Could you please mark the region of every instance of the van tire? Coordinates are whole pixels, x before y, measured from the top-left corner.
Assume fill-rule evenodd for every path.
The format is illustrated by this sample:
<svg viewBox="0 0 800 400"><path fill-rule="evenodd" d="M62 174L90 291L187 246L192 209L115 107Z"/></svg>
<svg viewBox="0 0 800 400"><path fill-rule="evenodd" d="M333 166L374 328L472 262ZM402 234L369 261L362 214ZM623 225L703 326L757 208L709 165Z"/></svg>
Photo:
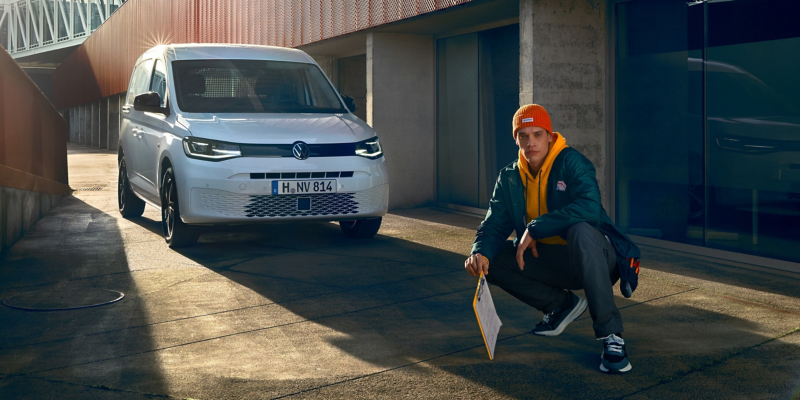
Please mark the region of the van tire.
<svg viewBox="0 0 800 400"><path fill-rule="evenodd" d="M178 196L178 192L172 168L168 167L163 176L161 195L162 233L167 243L170 248L177 248L191 246L195 244L199 236L199 230L186 224L181 220L180 215Z"/></svg>
<svg viewBox="0 0 800 400"><path fill-rule="evenodd" d="M128 219L138 217L143 214L145 206L145 202L136 196L131 189L127 174L126 161L124 155L119 159L118 180L118 208L123 218Z"/></svg>
<svg viewBox="0 0 800 400"><path fill-rule="evenodd" d="M352 221L339 221L340 227L346 237L353 238L371 238L375 236L379 230L382 222L382 217Z"/></svg>

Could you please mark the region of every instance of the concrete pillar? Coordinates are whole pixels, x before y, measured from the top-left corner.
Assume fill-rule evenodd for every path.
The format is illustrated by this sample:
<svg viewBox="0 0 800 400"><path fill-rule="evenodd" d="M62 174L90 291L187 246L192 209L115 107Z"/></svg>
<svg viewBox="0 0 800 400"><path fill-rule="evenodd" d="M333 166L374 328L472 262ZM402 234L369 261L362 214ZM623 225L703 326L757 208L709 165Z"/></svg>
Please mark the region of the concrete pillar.
<svg viewBox="0 0 800 400"><path fill-rule="evenodd" d="M107 126L108 134L108 150L116 151L118 149L119 133L119 108L120 96L114 96L108 97L108 106L107 104L108 111Z"/></svg>
<svg viewBox="0 0 800 400"><path fill-rule="evenodd" d="M520 0L520 104L536 103L544 106L551 115L553 129L562 133L570 146L581 152L595 165L602 196L606 204L606 130L605 121L606 103L606 33L605 2L573 2L566 6L559 0Z"/></svg>
<svg viewBox="0 0 800 400"><path fill-rule="evenodd" d="M91 102L90 109L91 107L90 122L91 129L90 132L90 143L92 147L99 147L99 116L100 112L99 107L99 101Z"/></svg>
<svg viewBox="0 0 800 400"><path fill-rule="evenodd" d="M520 49L520 55L519 60L520 64L519 71L520 84L519 93L519 106L534 103L533 89L534 85L534 64L533 60L535 52L534 38L534 16L533 12L534 8L533 4L534 0L520 0L519 5Z"/></svg>
<svg viewBox="0 0 800 400"><path fill-rule="evenodd" d="M108 97L103 99L99 100L98 104L99 114L98 123L99 146L102 149L108 149Z"/></svg>
<svg viewBox="0 0 800 400"><path fill-rule="evenodd" d="M389 208L417 207L434 201L435 186L435 43L432 36L422 35L387 33L369 33L367 39L367 121L378 133L383 145L391 183ZM413 162L409 162L409 157L413 157Z"/></svg>

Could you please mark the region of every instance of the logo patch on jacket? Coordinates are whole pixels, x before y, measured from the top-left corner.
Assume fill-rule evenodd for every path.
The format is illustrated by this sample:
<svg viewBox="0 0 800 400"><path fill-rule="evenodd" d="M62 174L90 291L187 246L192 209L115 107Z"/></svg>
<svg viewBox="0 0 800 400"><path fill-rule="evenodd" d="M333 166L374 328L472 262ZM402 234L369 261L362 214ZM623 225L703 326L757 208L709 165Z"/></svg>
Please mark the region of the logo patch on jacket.
<svg viewBox="0 0 800 400"><path fill-rule="evenodd" d="M565 191L566 189L566 185L564 181L559 181L558 180L556 189L559 191Z"/></svg>

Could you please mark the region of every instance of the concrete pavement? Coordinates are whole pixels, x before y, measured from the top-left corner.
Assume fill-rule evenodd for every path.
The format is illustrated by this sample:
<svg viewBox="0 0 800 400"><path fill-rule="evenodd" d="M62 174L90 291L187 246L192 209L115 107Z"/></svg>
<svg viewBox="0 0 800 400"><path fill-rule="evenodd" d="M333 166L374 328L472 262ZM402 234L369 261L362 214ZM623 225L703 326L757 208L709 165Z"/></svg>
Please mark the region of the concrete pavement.
<svg viewBox="0 0 800 400"><path fill-rule="evenodd" d="M125 292L125 299L111 305L69 311L35 312L0 307L0 399L90 398L97 399L177 398L224 399L295 397L302 398L632 398L637 399L688 398L800 398L800 275L645 248L640 286L631 299L615 298L622 310L633 371L623 376L607 376L598 371L601 343L594 340L588 312L558 337L542 338L528 333L542 316L498 289L492 292L503 324L494 361L489 361L470 305L477 281L462 270L479 219L431 209L403 210L388 215L378 236L370 240L346 239L335 224L272 225L219 229L204 234L196 247L178 251L168 249L160 235L160 212L148 206L142 219L124 220L116 210L116 154L80 146L69 146L70 185L79 191L64 200L0 259L0 299L36 290L64 295L64 302L78 303L99 288Z"/></svg>

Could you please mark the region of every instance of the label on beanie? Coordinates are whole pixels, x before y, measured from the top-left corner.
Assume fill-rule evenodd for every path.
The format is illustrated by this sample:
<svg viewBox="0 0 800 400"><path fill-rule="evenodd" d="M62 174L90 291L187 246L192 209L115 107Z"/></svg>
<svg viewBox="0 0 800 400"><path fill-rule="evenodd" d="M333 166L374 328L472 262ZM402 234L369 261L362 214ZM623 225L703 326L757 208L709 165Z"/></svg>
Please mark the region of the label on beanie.
<svg viewBox="0 0 800 400"><path fill-rule="evenodd" d="M525 118L523 119L522 119L521 123L533 122L533 118Z"/></svg>

